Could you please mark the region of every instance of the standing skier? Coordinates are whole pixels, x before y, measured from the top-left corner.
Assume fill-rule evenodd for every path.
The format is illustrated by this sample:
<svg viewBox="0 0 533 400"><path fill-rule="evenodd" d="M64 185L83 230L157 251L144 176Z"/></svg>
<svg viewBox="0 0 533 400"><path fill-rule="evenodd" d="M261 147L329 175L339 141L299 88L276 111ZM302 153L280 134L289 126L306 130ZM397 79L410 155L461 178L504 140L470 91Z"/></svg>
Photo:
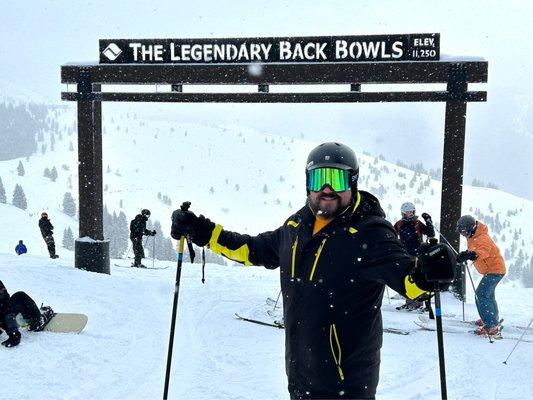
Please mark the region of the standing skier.
<svg viewBox="0 0 533 400"><path fill-rule="evenodd" d="M24 245L22 240L19 240L19 242L15 248L17 255L21 255L22 254L27 253L27 249L25 245Z"/></svg>
<svg viewBox="0 0 533 400"><path fill-rule="evenodd" d="M460 252L457 257L457 262L463 263L469 260L473 261L475 267L479 273L483 276L476 290L476 305L481 319L475 322L478 327L475 333L482 336L501 337L501 327L499 324L499 312L495 297L495 290L497 285L506 273L505 263L499 249L488 234L488 229L486 225L469 215L463 215L457 222L457 229L461 235L467 239L467 246L468 250Z"/></svg>
<svg viewBox="0 0 533 400"><path fill-rule="evenodd" d="M0 343L6 347L12 347L17 346L20 342L21 337L15 317L18 313L22 314L23 318L30 321L28 330L35 331L42 331L49 319L53 316L53 310L49 307L43 307L39 309L31 297L24 292L19 291L10 296L1 280L0 283L0 335L4 329L9 338Z"/></svg>
<svg viewBox="0 0 533 400"><path fill-rule="evenodd" d="M146 268L142 263L142 259L145 257L143 245L142 241L143 235L152 236L156 236L156 231L154 230L151 231L146 229L146 223L151 214L148 209L143 209L140 214L137 214L135 218L130 222L130 239L132 242L132 246L134 254L134 262L131 267L135 267Z"/></svg>
<svg viewBox="0 0 533 400"><path fill-rule="evenodd" d="M435 233L430 215L423 212L422 217L426 224L422 223L417 217L414 203L406 202L401 205L401 213L402 219L398 221L393 225L399 237L407 252L412 256L416 256L420 253L421 247L424 242L424 234L429 238L435 237ZM402 309L406 309L410 311L424 308L423 302L406 298L405 304L397 308L398 310Z"/></svg>
<svg viewBox="0 0 533 400"><path fill-rule="evenodd" d="M381 304L385 283L401 294L414 299L426 294L435 287L426 278L428 271L438 271L446 276L453 273L454 258L451 248L440 243L416 258L409 256L399 241L393 227L386 219L377 199L372 195L357 189L359 167L354 152L347 146L336 143L324 143L309 153L305 171L307 186L307 204L293 215L280 228L253 236L228 231L201 215L197 216L191 211L176 210L173 214L171 236L176 239L188 235L197 246L209 245L211 251L247 265L262 265L269 269L280 268L280 278L283 297L288 388L291 399L374 399L379 377L380 353L382 334Z"/></svg>
<svg viewBox="0 0 533 400"><path fill-rule="evenodd" d="M54 228L51 222L48 218L48 214L46 212L42 212L41 217L39 221L39 227L43 238L47 246L50 256L50 258L54 259L59 257L55 252L55 242L53 236L53 230Z"/></svg>

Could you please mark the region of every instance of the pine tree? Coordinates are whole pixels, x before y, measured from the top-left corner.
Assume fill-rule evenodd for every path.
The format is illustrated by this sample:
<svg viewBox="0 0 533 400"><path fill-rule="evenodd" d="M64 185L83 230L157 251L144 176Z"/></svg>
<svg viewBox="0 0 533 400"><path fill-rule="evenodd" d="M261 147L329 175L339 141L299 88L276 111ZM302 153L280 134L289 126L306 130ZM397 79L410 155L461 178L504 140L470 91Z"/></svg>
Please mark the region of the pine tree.
<svg viewBox="0 0 533 400"><path fill-rule="evenodd" d="M129 242L129 226L127 218L124 212L120 211L117 218L116 223L116 229L117 235L115 239L116 243L117 251L119 253L119 257L123 257L128 248Z"/></svg>
<svg viewBox="0 0 533 400"><path fill-rule="evenodd" d="M12 204L17 207L21 209L26 210L27 208L27 202L25 194L21 186L17 184L16 184L13 195L13 199Z"/></svg>
<svg viewBox="0 0 533 400"><path fill-rule="evenodd" d="M47 167L46 167L43 173L43 176L47 178L50 178L51 174L50 176L50 169Z"/></svg>
<svg viewBox="0 0 533 400"><path fill-rule="evenodd" d="M0 203L4 204L7 202L6 198L6 194L1 177L0 178Z"/></svg>
<svg viewBox="0 0 533 400"><path fill-rule="evenodd" d="M25 170L21 161L19 159L19 163L17 167L17 172L18 176L24 176L25 174Z"/></svg>
<svg viewBox="0 0 533 400"><path fill-rule="evenodd" d="M525 287L528 288L533 288L533 255L530 260L529 264L530 265L523 269L522 281Z"/></svg>
<svg viewBox="0 0 533 400"><path fill-rule="evenodd" d="M73 218L76 214L76 205L72 196L70 192L66 192L64 195L63 204L63 209L64 213Z"/></svg>
<svg viewBox="0 0 533 400"><path fill-rule="evenodd" d="M50 179L54 182L55 182L58 176L57 170L55 166L54 166L51 171L50 174Z"/></svg>
<svg viewBox="0 0 533 400"><path fill-rule="evenodd" d="M64 230L62 243L63 247L69 250L74 250L74 238L73 233L70 227L69 227Z"/></svg>

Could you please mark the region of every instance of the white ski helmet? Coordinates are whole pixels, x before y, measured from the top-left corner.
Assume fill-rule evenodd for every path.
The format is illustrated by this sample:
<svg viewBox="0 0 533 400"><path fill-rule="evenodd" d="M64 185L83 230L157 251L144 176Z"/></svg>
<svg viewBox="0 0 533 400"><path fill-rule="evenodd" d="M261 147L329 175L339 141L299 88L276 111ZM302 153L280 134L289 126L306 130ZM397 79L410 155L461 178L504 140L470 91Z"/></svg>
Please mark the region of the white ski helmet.
<svg viewBox="0 0 533 400"><path fill-rule="evenodd" d="M412 212L414 217L414 215L416 211L415 206L413 203L409 202L406 202L401 205L401 210L402 216L407 216L405 215L409 212Z"/></svg>

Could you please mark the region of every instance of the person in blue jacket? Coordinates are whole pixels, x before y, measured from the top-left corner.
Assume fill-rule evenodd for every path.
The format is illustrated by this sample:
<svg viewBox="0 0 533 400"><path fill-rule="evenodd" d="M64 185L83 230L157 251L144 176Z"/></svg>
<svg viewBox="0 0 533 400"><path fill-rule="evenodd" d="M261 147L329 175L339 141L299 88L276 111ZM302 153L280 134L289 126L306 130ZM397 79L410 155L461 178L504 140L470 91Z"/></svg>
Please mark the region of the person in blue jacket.
<svg viewBox="0 0 533 400"><path fill-rule="evenodd" d="M15 250L18 256L22 254L27 253L27 247L24 245L22 240L19 240L19 242L17 246L16 245Z"/></svg>

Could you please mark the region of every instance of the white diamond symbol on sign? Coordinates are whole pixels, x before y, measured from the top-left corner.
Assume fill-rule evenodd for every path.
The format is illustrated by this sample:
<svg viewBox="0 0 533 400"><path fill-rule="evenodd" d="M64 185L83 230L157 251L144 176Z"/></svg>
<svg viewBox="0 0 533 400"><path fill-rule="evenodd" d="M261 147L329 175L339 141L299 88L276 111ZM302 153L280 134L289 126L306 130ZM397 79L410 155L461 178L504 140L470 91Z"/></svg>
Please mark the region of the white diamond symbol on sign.
<svg viewBox="0 0 533 400"><path fill-rule="evenodd" d="M122 52L122 51L116 44L112 43L110 43L102 52L109 60L114 61Z"/></svg>

